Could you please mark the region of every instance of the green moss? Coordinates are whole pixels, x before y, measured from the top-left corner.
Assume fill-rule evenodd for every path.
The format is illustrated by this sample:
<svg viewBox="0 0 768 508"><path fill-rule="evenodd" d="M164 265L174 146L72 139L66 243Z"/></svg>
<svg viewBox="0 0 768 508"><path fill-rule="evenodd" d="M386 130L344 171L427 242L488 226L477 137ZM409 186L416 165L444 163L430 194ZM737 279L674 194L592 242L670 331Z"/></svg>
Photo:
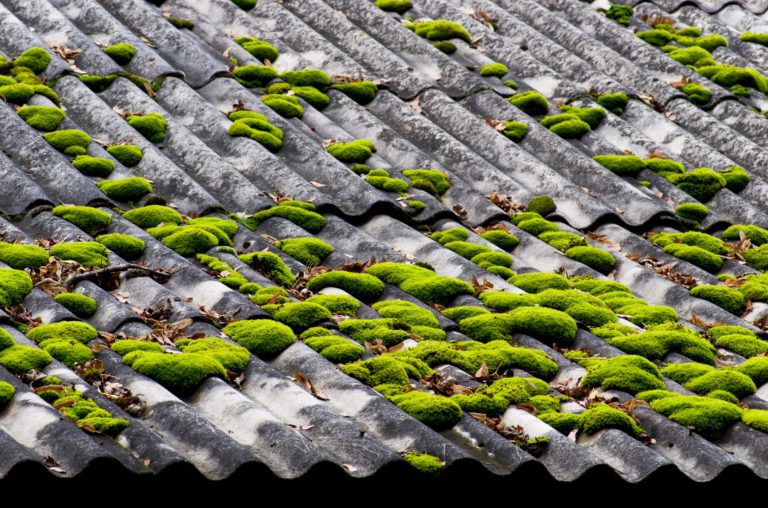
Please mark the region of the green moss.
<svg viewBox="0 0 768 508"><path fill-rule="evenodd" d="M74 340L51 339L40 344L41 348L50 354L54 358L60 361L69 368L74 368L76 364L83 364L93 358L93 353L90 348Z"/></svg>
<svg viewBox="0 0 768 508"><path fill-rule="evenodd" d="M275 303L280 304L289 302L288 294L282 287L276 286L266 287L256 290L250 300L257 305L264 305L268 303Z"/></svg>
<svg viewBox="0 0 768 508"><path fill-rule="evenodd" d="M86 153L86 149L91 141L90 135L80 130L72 129L55 131L44 134L44 139L51 145L58 150L69 155L82 155ZM2 94L2 87L0 87L0 94Z"/></svg>
<svg viewBox="0 0 768 508"><path fill-rule="evenodd" d="M634 9L630 6L619 4L613 4L606 10L602 10L603 14L608 18L611 19L624 26L628 26L631 18L634 13Z"/></svg>
<svg viewBox="0 0 768 508"><path fill-rule="evenodd" d="M664 176L666 174L684 173L685 169L684 165L676 161L662 158L650 158L645 160L646 167L651 170Z"/></svg>
<svg viewBox="0 0 768 508"><path fill-rule="evenodd" d="M87 155L78 155L72 162L73 166L86 176L99 177L104 178L110 175L115 166L111 160L104 158L95 157Z"/></svg>
<svg viewBox="0 0 768 508"><path fill-rule="evenodd" d="M304 301L305 302L288 303L280 306L273 314L274 319L296 330L300 330L308 328L322 321L329 320L332 318L330 311L321 305L315 303Z"/></svg>
<svg viewBox="0 0 768 508"><path fill-rule="evenodd" d="M274 357L295 341L295 336L292 330L284 324L270 320L246 320L231 323L221 330L234 340L254 354L260 357Z"/></svg>
<svg viewBox="0 0 768 508"><path fill-rule="evenodd" d="M308 267L320 265L324 259L334 251L334 247L319 239L311 237L303 238L292 238L280 240L276 246Z"/></svg>
<svg viewBox="0 0 768 508"><path fill-rule="evenodd" d="M628 102L629 98L625 93L619 92L615 93L612 93L600 95L597 100L597 103L604 108L605 108L617 115L621 115Z"/></svg>
<svg viewBox="0 0 768 508"><path fill-rule="evenodd" d="M649 238L656 246L665 247L674 243L679 243L687 245L695 246L715 254L727 254L728 251L721 240L711 235L694 231L682 233L659 233Z"/></svg>
<svg viewBox="0 0 768 508"><path fill-rule="evenodd" d="M272 152L277 152L282 147L284 135L283 131L269 123L264 115L248 111L239 111L228 116L233 121L228 130L228 135L235 137L247 137L257 142Z"/></svg>
<svg viewBox="0 0 768 508"><path fill-rule="evenodd" d="M75 321L65 321L63 322L40 325L34 328L27 333L28 338L39 343L53 339L60 340L74 340L82 343L86 343L98 337L97 330L87 323Z"/></svg>
<svg viewBox="0 0 768 508"><path fill-rule="evenodd" d="M621 390L633 394L648 390L661 389L665 386L658 368L650 361L640 356L627 355L606 359L587 359L582 364L589 370L582 380L582 385L586 387L600 387L605 390Z"/></svg>
<svg viewBox="0 0 768 508"><path fill-rule="evenodd" d="M0 364L14 374L22 374L34 370L41 370L51 363L52 359L50 355L46 351L36 348L18 345L14 345L0 351Z"/></svg>
<svg viewBox="0 0 768 508"><path fill-rule="evenodd" d="M714 370L712 366L694 362L689 362L687 363L683 363L671 364L662 369L662 374L667 377L680 384L685 384L694 379L702 376Z"/></svg>
<svg viewBox="0 0 768 508"><path fill-rule="evenodd" d="M706 206L699 203L684 203L676 207L675 212L677 216L683 219L699 222L703 221L709 213L708 209Z"/></svg>
<svg viewBox="0 0 768 508"><path fill-rule="evenodd" d="M6 268L0 268L0 307L9 307L21 304L33 287L33 282L29 275L24 271Z"/></svg>
<svg viewBox="0 0 768 508"><path fill-rule="evenodd" d="M759 301L763 302L768 301L768 285L755 281L753 282L748 282L738 287L738 290L744 294L745 298L752 301Z"/></svg>
<svg viewBox="0 0 768 508"><path fill-rule="evenodd" d="M344 295L315 295L304 301L320 305L327 308L333 315L340 314L351 316L356 315L360 307L360 303L355 298Z"/></svg>
<svg viewBox="0 0 768 508"><path fill-rule="evenodd" d="M577 139L579 138L591 130L589 124L581 120L578 117L567 114L557 116L561 117L568 117L549 127L549 130L564 139Z"/></svg>
<svg viewBox="0 0 768 508"><path fill-rule="evenodd" d="M608 343L622 350L627 353L639 355L649 359L660 359L670 352L678 352L695 361L713 363L715 356L715 348L706 340L693 331L651 331L607 339Z"/></svg>
<svg viewBox="0 0 768 508"><path fill-rule="evenodd" d="M610 280L603 280L595 278L591 276L578 276L571 279L574 288L587 293L600 297L609 293L626 293L631 295L631 291L629 287L623 284Z"/></svg>
<svg viewBox="0 0 768 508"><path fill-rule="evenodd" d="M137 165L141 161L143 154L141 148L135 145L123 144L125 145L111 145L107 148L107 152L115 158L120 163L127 167L132 167Z"/></svg>
<svg viewBox="0 0 768 508"><path fill-rule="evenodd" d="M612 172L620 176L627 176L636 177L646 166L646 162L637 156L631 155L600 155L592 157L594 160Z"/></svg>
<svg viewBox="0 0 768 508"><path fill-rule="evenodd" d="M272 94L268 94L261 97L261 101L263 102L274 111L284 118L300 118L304 115L304 110L296 96Z"/></svg>
<svg viewBox="0 0 768 508"><path fill-rule="evenodd" d="M31 48L25 51L17 58L13 62L14 67L25 67L31 70L35 74L39 74L45 71L50 63L51 57L47 51L40 47L36 48Z"/></svg>
<svg viewBox="0 0 768 508"><path fill-rule="evenodd" d="M119 43L106 47L103 51L119 65L128 65L134 56L135 56L136 50L134 46L128 43Z"/></svg>
<svg viewBox="0 0 768 508"><path fill-rule="evenodd" d="M741 192L748 184L750 180L750 176L743 168L736 166L732 166L726 171L720 173L726 181L726 188L736 193Z"/></svg>
<svg viewBox="0 0 768 508"><path fill-rule="evenodd" d="M731 393L739 399L751 394L755 393L757 389L755 384L750 377L738 371L725 368L712 370L685 383L685 387L699 394L707 394L715 390L723 390Z"/></svg>
<svg viewBox="0 0 768 508"><path fill-rule="evenodd" d="M761 431L764 432L768 432L768 411L757 409L749 409L743 412L742 422L746 425ZM2 406L2 402L0 402L0 406Z"/></svg>
<svg viewBox="0 0 768 508"><path fill-rule="evenodd" d="M273 217L280 217L290 221L302 228L311 233L318 233L327 223L326 219L321 215L313 211L297 206L292 206L281 204L259 212L250 219L254 226L263 221Z"/></svg>
<svg viewBox="0 0 768 508"><path fill-rule="evenodd" d="M729 312L738 316L742 315L746 308L746 303L744 295L736 289L724 286L706 285L702 285L694 288L690 291L691 295L711 302Z"/></svg>
<svg viewBox="0 0 768 508"><path fill-rule="evenodd" d="M183 256L189 256L204 252L217 245L219 242L215 235L201 228L189 226L180 228L162 239L163 244Z"/></svg>
<svg viewBox="0 0 768 508"><path fill-rule="evenodd" d="M722 267L723 259L717 255L698 247L675 243L671 243L664 247L664 252L685 260L711 273L716 273Z"/></svg>
<svg viewBox="0 0 768 508"><path fill-rule="evenodd" d="M577 246L569 249L565 254L568 257L584 264L603 274L608 274L613 268L615 264L615 258L608 252L598 248L590 246Z"/></svg>
<svg viewBox="0 0 768 508"><path fill-rule="evenodd" d="M223 367L229 371L239 373L244 371L250 361L250 354L246 348L229 343L217 337L205 337L207 338L193 339L186 338L177 340L175 344L179 349L185 353L205 355L215 359L220 362Z"/></svg>
<svg viewBox="0 0 768 508"><path fill-rule="evenodd" d="M181 215L175 210L169 207L160 205L149 205L142 207L133 209L123 214L124 218L144 229L149 228L156 227L161 224L166 225L179 224L183 221Z"/></svg>
<svg viewBox="0 0 768 508"><path fill-rule="evenodd" d="M465 258L471 259L480 254L491 252L490 248L486 246L464 241L452 241L444 244L445 247Z"/></svg>
<svg viewBox="0 0 768 508"><path fill-rule="evenodd" d="M275 62L279 56L279 53L276 47L268 42L250 37L244 36L246 37L239 37L234 39L235 42L242 47L249 53L260 61L265 62L263 61Z"/></svg>
<svg viewBox="0 0 768 508"><path fill-rule="evenodd" d="M359 81L341 84L336 84L330 87L340 91L359 104L366 105L374 100L378 91L378 87L375 83L368 81Z"/></svg>
<svg viewBox="0 0 768 508"><path fill-rule="evenodd" d="M579 107L567 105L563 105L559 109L568 115L574 115L581 120L589 125L591 129L597 128L605 117L606 113L604 109L596 107Z"/></svg>
<svg viewBox="0 0 768 508"><path fill-rule="evenodd" d="M67 309L80 318L86 318L91 316L97 311L97 303L93 298L77 293L62 293L54 297L55 301L67 308Z"/></svg>
<svg viewBox="0 0 768 508"><path fill-rule="evenodd" d="M538 195L527 202L526 207L529 212L534 212L540 214L542 217L552 213L557 209L557 205L552 198L546 195Z"/></svg>
<svg viewBox="0 0 768 508"><path fill-rule="evenodd" d="M365 177L366 182L383 191L390 192L394 192L402 194L408 190L408 183L401 179L382 176L373 176L369 175Z"/></svg>
<svg viewBox="0 0 768 508"><path fill-rule="evenodd" d="M582 414L580 429L587 434L591 434L607 428L617 428L633 436L638 437L645 432L637 424L627 413L603 403L599 403L591 406Z"/></svg>
<svg viewBox="0 0 768 508"><path fill-rule="evenodd" d="M655 400L650 404L653 409L681 425L692 428L697 432L707 438L718 438L733 424L741 419L742 411L735 405L718 399L696 396L674 396Z"/></svg>
<svg viewBox="0 0 768 508"><path fill-rule="evenodd" d="M519 239L515 236L503 230L489 230L479 234L480 237L502 249L509 251L513 250L519 243Z"/></svg>
<svg viewBox="0 0 768 508"><path fill-rule="evenodd" d="M615 322L617 318L616 314L611 310L605 307L581 303L569 307L564 311L574 319L583 324L590 327L598 327L610 323Z"/></svg>
<svg viewBox="0 0 768 508"><path fill-rule="evenodd" d="M136 350L123 357L123 362L131 366L134 370L155 380L170 390L181 395L189 394L206 379L210 377L226 378L226 371L220 362L211 356L203 354L184 353L178 354L168 354Z"/></svg>
<svg viewBox="0 0 768 508"><path fill-rule="evenodd" d="M81 81L84 84L95 93L99 93L104 91L109 88L114 81L119 77L115 74L106 75L102 76L98 75L81 74L77 76Z"/></svg>
<svg viewBox="0 0 768 508"><path fill-rule="evenodd" d="M435 430L446 430L454 426L461 418L463 414L459 405L451 399L418 391L415 391L395 396L391 398L392 402L399 408L404 411L417 420Z"/></svg>
<svg viewBox="0 0 768 508"><path fill-rule="evenodd" d="M764 33L745 32L740 35L740 40L747 42L759 44L764 46L768 46L768 34Z"/></svg>
<svg viewBox="0 0 768 508"><path fill-rule="evenodd" d="M533 116L546 115L549 110L549 103L543 95L533 90L518 93L509 98L508 101L514 106L520 109L527 114Z"/></svg>
<svg viewBox="0 0 768 508"><path fill-rule="evenodd" d="M582 415L580 414L559 413L553 412L546 412L536 416L545 423L559 432L566 434L575 429L581 428L582 420Z"/></svg>
<svg viewBox="0 0 768 508"><path fill-rule="evenodd" d="M139 350L140 351L147 351L161 353L163 352L163 347L159 344L155 342L151 342L140 340L135 340L125 339L116 341L111 345L111 349L121 356L124 356L131 352Z"/></svg>
<svg viewBox="0 0 768 508"><path fill-rule="evenodd" d="M0 410L2 410L11 400L15 393L15 388L10 384L6 382L0 381Z"/></svg>
<svg viewBox="0 0 768 508"><path fill-rule="evenodd" d="M31 126L36 129L48 132L56 130L64 119L66 115L62 109L56 107L42 106L25 106L17 110L17 114Z"/></svg>
<svg viewBox="0 0 768 508"><path fill-rule="evenodd" d="M501 78L509 72L508 66L498 62L494 62L494 63L482 66L480 70L480 75L484 77L494 77Z"/></svg>
<svg viewBox="0 0 768 508"><path fill-rule="evenodd" d="M89 242L74 242L62 243L55 245L50 249L49 254L63 260L69 260L78 262L83 266L105 267L108 263L108 251L101 243Z"/></svg>
<svg viewBox="0 0 768 508"><path fill-rule="evenodd" d="M760 356L755 357L747 360L737 367L736 370L750 377L754 381L756 385L761 385L768 382L768 357Z"/></svg>
<svg viewBox="0 0 768 508"><path fill-rule="evenodd" d="M138 200L142 197L152 192L152 187L149 181L141 177L130 177L117 180L105 180L98 183L99 188L109 197L116 200L133 202Z"/></svg>
<svg viewBox="0 0 768 508"><path fill-rule="evenodd" d="M427 309L410 302L401 300L385 300L373 304L372 308L385 318L391 318L395 324L403 324L407 326L425 326L435 328L439 328L439 323L437 319L431 311Z"/></svg>
<svg viewBox="0 0 768 508"><path fill-rule="evenodd" d="M675 321L680 317L673 308L667 306L663 306L635 304L617 309L618 313L629 315L629 319L633 324L640 325L651 325Z"/></svg>
<svg viewBox="0 0 768 508"><path fill-rule="evenodd" d="M449 55L455 53L458 49L455 44L449 41L437 41L431 43L433 47L444 53Z"/></svg>
<svg viewBox="0 0 768 508"><path fill-rule="evenodd" d="M504 123L501 133L511 140L516 142L520 142L524 139L527 134L529 129L527 124L522 122L514 121L508 121Z"/></svg>
<svg viewBox="0 0 768 508"><path fill-rule="evenodd" d="M546 342L552 341L570 343L575 339L577 330L576 322L568 314L554 309L535 307L521 307L511 311L508 315L510 329L512 333L521 333Z"/></svg>
<svg viewBox="0 0 768 508"><path fill-rule="evenodd" d="M547 289L571 289L571 283L568 279L561 275L552 273L536 272L520 274L513 277L508 281L528 293L538 293Z"/></svg>
<svg viewBox="0 0 768 508"><path fill-rule="evenodd" d="M291 88L291 90L294 94L302 99L318 110L323 110L332 102L329 96L313 87L309 86L302 87L296 86Z"/></svg>
<svg viewBox="0 0 768 508"><path fill-rule="evenodd" d="M445 172L433 169L407 169L402 172L403 175L411 180L411 186L425 191L439 198L451 187L450 183Z"/></svg>
<svg viewBox="0 0 768 508"><path fill-rule="evenodd" d="M365 350L359 346L353 344L343 338L331 334L326 336L318 336L310 337L305 339L305 344L333 363L346 363L355 361L359 359L363 356Z"/></svg>
<svg viewBox="0 0 768 508"><path fill-rule="evenodd" d="M111 223L112 216L108 213L93 207L61 205L53 208L52 214L62 218L74 224L84 231L91 234L103 229Z"/></svg>
<svg viewBox="0 0 768 508"><path fill-rule="evenodd" d="M273 253L264 251L266 252L254 252L239 256L240 260L257 270L271 280L277 284L287 287L293 286L296 280L296 278L279 256Z"/></svg>
<svg viewBox="0 0 768 508"><path fill-rule="evenodd" d="M100 243L124 259L130 261L139 258L143 253L145 248L145 244L143 240L128 235L120 234L107 234L96 237L96 241Z"/></svg>
<svg viewBox="0 0 768 508"><path fill-rule="evenodd" d="M374 301L379 298L384 289L384 285L380 280L373 276L368 274L343 271L332 271L323 273L312 278L307 284L307 288L311 291L317 292L326 287L334 287L342 289L361 300L368 302Z"/></svg>
<svg viewBox="0 0 768 508"><path fill-rule="evenodd" d="M606 341L611 338L624 336L633 333L637 333L636 329L630 326L617 323L608 323L599 327L590 328L590 332L594 335Z"/></svg>
<svg viewBox="0 0 768 508"><path fill-rule="evenodd" d="M461 322L464 319L480 315L489 314L488 310L482 307L470 306L457 306L447 308L442 311L443 316L457 323Z"/></svg>
<svg viewBox="0 0 768 508"><path fill-rule="evenodd" d="M371 141L364 139L343 143L338 143L331 145L327 148L328 153L340 161L347 163L364 163L372 154L376 152L376 147Z"/></svg>
<svg viewBox="0 0 768 508"><path fill-rule="evenodd" d="M434 275L422 277L412 277L400 284L400 288L404 291L421 300L427 302L432 302L445 305L458 296L462 294L474 294L474 290L470 284L461 280L449 277Z"/></svg>
<svg viewBox="0 0 768 508"><path fill-rule="evenodd" d="M512 265L513 259L511 256L505 253L495 252L483 252L471 258L471 261L481 267L487 269L494 266L508 268ZM513 272L509 277L515 276Z"/></svg>
<svg viewBox="0 0 768 508"><path fill-rule="evenodd" d="M586 245L587 243L585 238L573 233L561 232L563 231L546 231L539 235L540 239L559 251L564 252L575 246Z"/></svg>
<svg viewBox="0 0 768 508"><path fill-rule="evenodd" d="M327 73L318 69L303 69L305 70L294 71L290 71L280 74L280 78L286 82L294 86L304 87L309 86L313 87L319 90L326 90L330 85L330 79Z"/></svg>
<svg viewBox="0 0 768 508"><path fill-rule="evenodd" d="M15 269L34 268L46 265L49 257L46 251L37 245L33 245L16 243L0 242L0 261Z"/></svg>
<svg viewBox="0 0 768 508"><path fill-rule="evenodd" d="M243 10L246 11L252 10L256 5L257 4L257 0L232 0L232 4L233 3Z"/></svg>
<svg viewBox="0 0 768 508"><path fill-rule="evenodd" d="M405 25L421 37L433 41L443 41L451 39L460 39L470 44L472 42L470 33L464 27L458 23L441 19L436 20L424 21Z"/></svg>
<svg viewBox="0 0 768 508"><path fill-rule="evenodd" d="M703 105L709 102L712 97L712 93L710 89L700 84L693 82L683 84L682 91L694 105Z"/></svg>
<svg viewBox="0 0 768 508"><path fill-rule="evenodd" d="M712 56L708 50L698 46L692 46L674 50L669 53L669 57L684 65L694 65L701 60L706 60L711 58Z"/></svg>
<svg viewBox="0 0 768 508"><path fill-rule="evenodd" d="M154 113L150 113L143 115L129 115L126 119L128 123L148 140L153 143L161 143L165 138L167 125L167 121L160 114Z"/></svg>
<svg viewBox="0 0 768 508"><path fill-rule="evenodd" d="M186 29L190 30L194 29L194 22L190 19L167 16L164 18L177 29Z"/></svg>
<svg viewBox="0 0 768 508"><path fill-rule="evenodd" d="M542 218L532 218L532 219L520 221L517 225L519 228L535 236L539 236L543 233L550 232L560 232L559 227L555 224Z"/></svg>
<svg viewBox="0 0 768 508"><path fill-rule="evenodd" d="M709 329L707 333L714 338L719 338L728 335L744 335L750 337L756 337L754 332L744 327L735 325L722 325L720 326L715 326Z"/></svg>
<svg viewBox="0 0 768 508"><path fill-rule="evenodd" d="M488 416L498 416L504 413L509 405L504 398L497 396L492 397L479 393L467 394L456 394L451 396L451 399L459 405L463 411L484 414Z"/></svg>
<svg viewBox="0 0 768 508"><path fill-rule="evenodd" d="M377 7L388 12L394 12L401 15L413 7L411 0L376 0L374 4ZM416 465L410 462L406 455L406 461L407 461L416 467ZM412 455L421 457L421 454L414 454ZM425 472L437 472L435 471L422 471ZM436 457L432 457L432 459L436 459ZM438 468L442 467L442 463ZM417 467L417 469L421 469Z"/></svg>
<svg viewBox="0 0 768 508"><path fill-rule="evenodd" d="M768 269L768 245L764 245L759 247L745 251L743 255L746 262L750 267L760 270L764 270Z"/></svg>
<svg viewBox="0 0 768 508"><path fill-rule="evenodd" d="M461 241L466 241L470 235L466 229L460 227L456 227L445 230L435 232L430 235L430 238L436 241L442 245L445 245L452 242Z"/></svg>

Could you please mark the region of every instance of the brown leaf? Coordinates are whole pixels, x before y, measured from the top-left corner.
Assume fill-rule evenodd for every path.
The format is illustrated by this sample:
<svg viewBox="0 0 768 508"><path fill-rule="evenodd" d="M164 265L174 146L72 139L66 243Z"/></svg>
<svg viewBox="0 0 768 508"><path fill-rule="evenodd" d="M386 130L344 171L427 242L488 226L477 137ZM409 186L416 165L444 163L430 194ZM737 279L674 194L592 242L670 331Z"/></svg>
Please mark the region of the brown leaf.
<svg viewBox="0 0 768 508"><path fill-rule="evenodd" d="M299 372L294 372L291 378L295 381L307 391L320 400L326 401L329 400L327 397L320 395L309 378L301 373Z"/></svg>
<svg viewBox="0 0 768 508"><path fill-rule="evenodd" d="M464 220L468 217L468 213L464 206L458 203L457 203L453 205L452 209L453 211L460 219Z"/></svg>
<svg viewBox="0 0 768 508"><path fill-rule="evenodd" d="M483 379L488 378L490 374L489 368L485 362L484 361L474 375L476 377L474 378Z"/></svg>

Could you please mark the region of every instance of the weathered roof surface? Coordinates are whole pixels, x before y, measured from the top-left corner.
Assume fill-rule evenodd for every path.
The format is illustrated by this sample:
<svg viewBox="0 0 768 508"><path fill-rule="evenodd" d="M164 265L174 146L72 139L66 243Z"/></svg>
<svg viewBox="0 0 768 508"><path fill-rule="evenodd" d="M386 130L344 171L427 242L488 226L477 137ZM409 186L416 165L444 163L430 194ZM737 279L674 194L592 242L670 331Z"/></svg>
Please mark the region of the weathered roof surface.
<svg viewBox="0 0 768 508"><path fill-rule="evenodd" d="M228 0L1 0L0 52L10 62L32 47L46 48L52 59L36 80L19 71L22 60L3 66L0 89L12 78L38 87L29 99L0 103L0 241L51 247L116 232L144 240L145 248L134 260L111 251L91 268L51 252L48 266L15 266L0 242L0 266L26 270L36 285L15 302L9 281L0 277L0 326L16 345L51 351L53 359L30 373L11 364L0 334L0 378L16 391L0 414L0 478L100 476L315 479L402 478L422 475L407 462L417 453L435 456L445 479L464 475L571 482L597 477L618 482L711 482L768 477L768 377L739 366L766 356L768 282L762 280L761 231L719 239L732 224L768 228L768 159L765 152L768 100L768 49L739 35L763 30L768 1L628 1L635 9L625 26L605 14L607 0L417 0L401 16L367 0L261 0L249 11ZM220 337L236 345L221 329L233 321L274 319L292 324L297 340L271 354L249 354L245 367L214 372L182 391L110 349L116 340L137 338L162 345L167 356L180 352L182 338ZM295 87L287 95L301 98L302 115L284 119L263 100L265 89L234 78L235 67L265 64L233 39L246 36L271 43L279 52L273 74L321 68L336 85L364 80L379 85L374 100L357 102L337 88L321 85L331 102L323 108L311 106ZM441 278L429 292L379 274L385 288L369 298L356 284L310 290L306 284L324 271L283 246L282 239L316 237L332 247L316 264L355 273L384 262L415 263L469 284L441 300L439 290L460 283ZM391 391L425 392L457 402L484 388L500 379L533 377L546 380L550 393L516 392L496 414L466 405L448 425L431 424ZM657 364L643 367L670 398L712 402L693 424L619 382L585 386L584 377L600 359L643 355ZM55 107L54 90L67 117L53 130L78 129L91 135L86 154L112 161L112 174L91 176L15 112L20 104ZM628 100L570 140L507 100L530 90L545 96L550 118L572 107L598 107L605 94L624 94ZM352 317L383 320L374 334L342 333L347 315L297 324L279 317L281 306L313 295L352 295L360 299ZM352 365L358 360L403 358L444 334L457 348L422 358L424 371L395 362L409 382L373 382ZM41 325L83 319L100 333L85 339L94 359L74 362L32 332ZM510 273L558 272L572 292L505 306L491 303L488 290L517 294L546 287L517 287ZM631 175L609 170L592 157L609 154L678 161L686 171L705 167L713 192L645 163ZM656 48L635 34L662 24L669 35L688 26L725 38L702 59L687 66L666 53L707 44L687 34ZM364 164L400 179L392 188L329 154L329 145L363 139L376 145ZM456 52L444 52L405 25L423 19L459 22L472 38L449 37ZM249 137L230 135L233 110L261 113L257 128L282 130L281 147L271 150ZM181 230L140 228L122 213L147 205L167 205L183 215ZM738 378L703 388L667 366L696 361ZM579 326L575 337L528 316L509 324L515 305L553 307L559 319ZM152 190L122 201L103 193L102 179L145 178ZM331 331L353 355L341 360L300 335L314 323ZM499 335L518 348L462 364L455 356ZM92 228L51 208L62 204L89 206L108 214L105 223ZM153 113L166 120L164 140L152 142L125 120ZM460 305L496 311L497 320L479 332L449 310ZM535 225L515 218L535 196L549 195L557 206ZM54 297L67 291L95 299L97 311L79 317ZM167 238L193 229L214 244L183 252ZM616 340L675 318L687 328L657 327L643 348ZM123 143L138 146L144 156L136 165L121 164L106 148ZM693 286L727 287L740 303L735 309L719 298L692 296ZM590 321L595 307L629 328L609 334ZM737 324L752 342L723 341L709 328ZM117 43L133 44L135 55L122 66L102 49ZM546 376L514 355L532 355L541 350L552 370ZM197 217L226 219L236 231L196 229ZM306 202L319 227L294 217L289 199ZM467 244L452 244L428 233L464 228ZM699 199L707 205L705 215L691 219L675 208ZM406 170L430 168L447 177L448 189ZM67 411L84 397L102 411L86 418ZM120 418L128 426L112 433L85 419ZM707 232L710 245L683 235L664 242L654 233ZM515 141L502 132L511 120L528 125L524 138ZM291 273L287 283L276 274L274 257L262 262L259 252L273 253ZM390 315L380 301L410 301L403 315ZM508 245L492 241L488 231L506 231L520 242ZM701 84L711 93L695 104L687 84ZM498 76L482 76L481 68L498 61L508 68ZM609 261L580 257L573 246L601 251ZM635 299L617 306L597 297L608 292ZM260 298L254 288L281 286L289 291ZM730 181L736 165L750 176L746 186ZM624 284L592 291L587 278ZM541 233L559 230L573 235L558 243ZM587 420L607 405L614 420ZM278 208L277 216L255 221L253 214ZM718 64L741 72L717 79ZM581 422L555 429L566 413ZM642 318L647 306L654 311L665 317ZM428 329L413 320L427 312ZM567 304L574 297L589 310ZM402 333L394 343L380 337Z"/></svg>

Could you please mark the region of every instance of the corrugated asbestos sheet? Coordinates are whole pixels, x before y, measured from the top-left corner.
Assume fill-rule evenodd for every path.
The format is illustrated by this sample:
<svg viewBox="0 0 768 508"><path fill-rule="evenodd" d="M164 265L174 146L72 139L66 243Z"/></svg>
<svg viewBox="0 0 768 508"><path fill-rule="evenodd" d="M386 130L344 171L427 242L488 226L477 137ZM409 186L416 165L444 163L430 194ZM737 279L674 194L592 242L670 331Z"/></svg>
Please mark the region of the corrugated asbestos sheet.
<svg viewBox="0 0 768 508"><path fill-rule="evenodd" d="M167 477L217 480L388 479L486 477L495 481L575 482L596 478L631 484L768 478L768 283L768 159L764 147L768 139L768 1L707 1L448 0L0 0L0 264L0 478Z"/></svg>

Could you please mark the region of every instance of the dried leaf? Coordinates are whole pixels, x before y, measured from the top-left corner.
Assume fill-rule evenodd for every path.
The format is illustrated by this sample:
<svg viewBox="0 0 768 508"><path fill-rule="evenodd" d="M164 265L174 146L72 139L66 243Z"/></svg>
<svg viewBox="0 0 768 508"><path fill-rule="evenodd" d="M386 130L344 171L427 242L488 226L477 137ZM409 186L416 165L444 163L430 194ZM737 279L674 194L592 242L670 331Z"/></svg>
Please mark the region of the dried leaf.
<svg viewBox="0 0 768 508"><path fill-rule="evenodd" d="M294 372L292 376L292 380L296 382L301 386L307 391L320 400L326 401L330 399L318 393L315 387L309 378L299 372Z"/></svg>
<svg viewBox="0 0 768 508"><path fill-rule="evenodd" d="M475 378L482 379L488 378L490 374L489 369L486 363L484 362L483 362L475 374Z"/></svg>

